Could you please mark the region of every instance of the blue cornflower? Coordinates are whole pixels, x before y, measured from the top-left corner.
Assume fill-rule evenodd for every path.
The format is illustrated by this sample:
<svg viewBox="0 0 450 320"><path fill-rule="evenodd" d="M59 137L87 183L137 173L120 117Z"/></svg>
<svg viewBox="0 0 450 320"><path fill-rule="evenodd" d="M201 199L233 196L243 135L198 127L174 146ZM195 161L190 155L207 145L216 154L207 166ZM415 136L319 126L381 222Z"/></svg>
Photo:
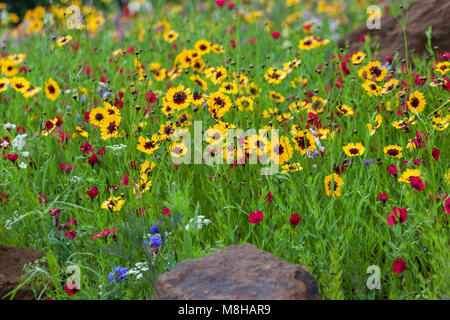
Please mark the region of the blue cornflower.
<svg viewBox="0 0 450 320"><path fill-rule="evenodd" d="M153 226L150 228L150 232L154 234L159 233L160 233L160 232L157 226Z"/></svg>
<svg viewBox="0 0 450 320"><path fill-rule="evenodd" d="M147 248L150 243L152 248L156 248L161 245L161 237L158 235L149 235L149 238L150 242L148 241L144 241L145 246L146 246Z"/></svg>
<svg viewBox="0 0 450 320"><path fill-rule="evenodd" d="M109 273L108 278L109 279L111 283L117 282L117 283L128 278L127 277L128 268L124 267L115 267L112 272Z"/></svg>

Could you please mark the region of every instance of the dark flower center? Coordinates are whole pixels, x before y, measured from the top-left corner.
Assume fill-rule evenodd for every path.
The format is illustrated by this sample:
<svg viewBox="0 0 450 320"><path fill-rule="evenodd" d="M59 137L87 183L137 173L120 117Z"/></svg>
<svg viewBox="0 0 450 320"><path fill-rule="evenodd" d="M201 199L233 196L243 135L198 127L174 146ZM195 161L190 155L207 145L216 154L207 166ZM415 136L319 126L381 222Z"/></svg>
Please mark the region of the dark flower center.
<svg viewBox="0 0 450 320"><path fill-rule="evenodd" d="M397 156L399 153L400 152L396 149L389 149L387 152L388 155L391 156Z"/></svg>
<svg viewBox="0 0 450 320"><path fill-rule="evenodd" d="M173 97L173 102L179 105L185 103L187 96L185 92L183 91L178 91L180 92L175 93Z"/></svg>

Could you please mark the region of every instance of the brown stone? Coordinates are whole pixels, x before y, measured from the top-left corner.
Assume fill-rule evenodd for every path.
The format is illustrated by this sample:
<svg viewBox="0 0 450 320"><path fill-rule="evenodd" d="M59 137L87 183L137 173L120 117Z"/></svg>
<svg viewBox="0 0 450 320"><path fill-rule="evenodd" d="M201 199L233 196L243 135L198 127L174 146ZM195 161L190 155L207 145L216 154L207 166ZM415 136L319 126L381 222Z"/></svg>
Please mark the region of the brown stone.
<svg viewBox="0 0 450 320"><path fill-rule="evenodd" d="M154 300L272 300L316 300L321 299L315 279L306 267L292 264L278 258L273 255L247 243L242 245L234 245L214 252L206 257L193 260L185 260L177 264L172 271L163 274L158 278Z"/></svg>
<svg viewBox="0 0 450 320"><path fill-rule="evenodd" d="M4 246L0 244L0 299L5 295L16 288L20 284L22 276L24 272L24 264L43 258L44 254L37 251L28 249ZM30 300L34 299L34 295L29 285L27 284L17 291L14 299L19 300Z"/></svg>
<svg viewBox="0 0 450 320"><path fill-rule="evenodd" d="M429 53L426 49L427 38L425 34L430 25L432 27L432 33L431 42L432 48L438 46L437 53L450 52L450 1L436 0L418 0L410 5L406 30L407 38L408 52L413 52L417 55L422 56ZM399 50L399 60L405 58L405 46L403 32L399 23L394 16L388 15L381 19L381 29L377 29L369 30L365 24L345 36L338 41L338 46L344 48L348 40L350 46L349 53L353 53L363 49L364 43L360 41L360 37L364 34L370 35L371 43L374 49L375 44L379 44L379 51L377 58L383 60L388 56L394 56L397 47Z"/></svg>

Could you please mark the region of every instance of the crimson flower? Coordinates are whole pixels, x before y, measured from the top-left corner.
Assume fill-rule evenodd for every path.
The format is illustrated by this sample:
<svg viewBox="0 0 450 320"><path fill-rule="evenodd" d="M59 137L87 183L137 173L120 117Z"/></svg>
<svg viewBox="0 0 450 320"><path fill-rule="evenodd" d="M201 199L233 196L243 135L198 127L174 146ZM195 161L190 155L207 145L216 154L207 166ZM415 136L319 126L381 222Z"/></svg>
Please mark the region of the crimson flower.
<svg viewBox="0 0 450 320"><path fill-rule="evenodd" d="M378 196L379 200L383 202L386 202L388 199L388 194L384 192L383 193L379 193Z"/></svg>
<svg viewBox="0 0 450 320"><path fill-rule="evenodd" d="M7 157L8 160L14 163L18 158L20 156L17 154L8 154Z"/></svg>
<svg viewBox="0 0 450 320"><path fill-rule="evenodd" d="M230 1L230 2L227 3L228 9L231 10L235 7L235 3Z"/></svg>
<svg viewBox="0 0 450 320"><path fill-rule="evenodd" d="M297 214L291 214L289 221L292 226L293 227L294 227L303 219Z"/></svg>
<svg viewBox="0 0 450 320"><path fill-rule="evenodd" d="M86 194L92 198L96 197L98 194L98 188L95 186L93 186L93 187L88 190L87 190Z"/></svg>
<svg viewBox="0 0 450 320"><path fill-rule="evenodd" d="M270 191L269 189L268 193L264 198L265 202L270 202L273 198L273 196L271 192ZM258 193L261 195L262 195L262 192Z"/></svg>
<svg viewBox="0 0 450 320"><path fill-rule="evenodd" d="M64 288L65 291L71 296L75 294L80 291L79 290L75 282L70 282L72 283L67 282Z"/></svg>
<svg viewBox="0 0 450 320"><path fill-rule="evenodd" d="M414 176L410 178L410 183L414 190L420 191L424 189L426 185L424 185L424 184L420 177Z"/></svg>
<svg viewBox="0 0 450 320"><path fill-rule="evenodd" d="M249 216L249 222L252 224L258 224L263 220L264 216L262 212L260 211L253 211Z"/></svg>
<svg viewBox="0 0 450 320"><path fill-rule="evenodd" d="M88 158L88 160L89 164L93 167L99 160L98 156L95 154L94 154Z"/></svg>
<svg viewBox="0 0 450 320"><path fill-rule="evenodd" d="M398 208L394 208L393 211L393 213L388 215L387 218L387 222L389 226L396 225L394 224L400 223L400 224L404 223L407 219L407 211L406 209Z"/></svg>
<svg viewBox="0 0 450 320"><path fill-rule="evenodd" d="M94 153L95 151L92 147L88 142L85 142L81 147L81 151L84 153L88 154L90 153Z"/></svg>
<svg viewBox="0 0 450 320"><path fill-rule="evenodd" d="M103 147L99 149L98 148L98 153L103 156L104 155L106 154L106 151L104 147Z"/></svg>
<svg viewBox="0 0 450 320"><path fill-rule="evenodd" d="M397 274L399 274L405 271L406 269L406 263L403 259L399 258L395 260L392 266L393 266L393 272Z"/></svg>
<svg viewBox="0 0 450 320"><path fill-rule="evenodd" d="M73 240L74 239L76 235L76 231L74 230L69 231L65 232L65 236L70 240Z"/></svg>
<svg viewBox="0 0 450 320"><path fill-rule="evenodd" d="M440 156L440 150L439 150L435 148L433 148L432 151L432 155L435 161L439 161L438 160Z"/></svg>
<svg viewBox="0 0 450 320"><path fill-rule="evenodd" d="M39 197L39 202L40 204L47 203L48 201L48 197L45 196L44 193L40 192L38 193Z"/></svg>

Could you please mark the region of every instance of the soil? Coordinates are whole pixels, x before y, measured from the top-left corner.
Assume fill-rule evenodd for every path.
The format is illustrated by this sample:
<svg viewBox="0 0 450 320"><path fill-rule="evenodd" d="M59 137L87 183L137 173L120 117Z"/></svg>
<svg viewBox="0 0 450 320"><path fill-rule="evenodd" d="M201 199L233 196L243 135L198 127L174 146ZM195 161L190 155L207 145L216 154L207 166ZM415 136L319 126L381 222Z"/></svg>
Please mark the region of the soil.
<svg viewBox="0 0 450 320"><path fill-rule="evenodd" d="M426 48L427 38L425 34L430 25L432 28L432 35L431 40L432 48L437 47L434 53L450 52L450 1L446 0L418 0L410 5L406 30L407 38L408 51L420 56L428 55L429 53ZM364 44L359 38L365 34L371 37L371 44L373 48L379 43L379 50L377 58L384 61L387 56L394 56L397 47L399 50L399 60L405 58L405 48L403 32L400 25L394 16L388 15L381 19L380 29L369 30L366 25L363 25L343 37L338 43L341 48L345 48L347 42L349 42L349 53L363 50Z"/></svg>
<svg viewBox="0 0 450 320"><path fill-rule="evenodd" d="M44 254L40 252L33 250L23 248L9 247L0 244L0 299L5 295L16 288L19 284L24 271L23 269L25 264L42 258ZM34 295L29 285L24 285L16 294L14 298L16 300L30 300L34 299Z"/></svg>

